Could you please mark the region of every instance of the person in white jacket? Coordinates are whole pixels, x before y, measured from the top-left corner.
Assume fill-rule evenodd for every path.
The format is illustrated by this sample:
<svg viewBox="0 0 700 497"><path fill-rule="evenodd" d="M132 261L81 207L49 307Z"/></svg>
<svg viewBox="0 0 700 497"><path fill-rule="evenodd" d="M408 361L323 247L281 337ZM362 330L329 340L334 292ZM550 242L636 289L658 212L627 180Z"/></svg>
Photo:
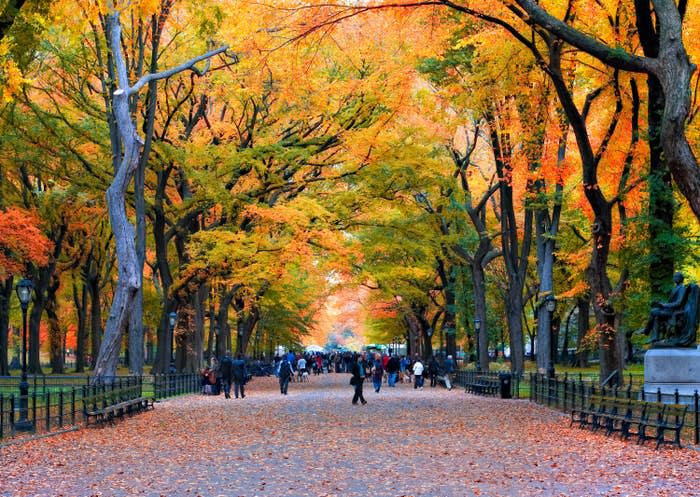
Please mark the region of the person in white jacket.
<svg viewBox="0 0 700 497"><path fill-rule="evenodd" d="M412 370L415 378L414 383L414 389L418 389L423 390L423 383L424 379L423 376L424 366L419 356L416 354Z"/></svg>

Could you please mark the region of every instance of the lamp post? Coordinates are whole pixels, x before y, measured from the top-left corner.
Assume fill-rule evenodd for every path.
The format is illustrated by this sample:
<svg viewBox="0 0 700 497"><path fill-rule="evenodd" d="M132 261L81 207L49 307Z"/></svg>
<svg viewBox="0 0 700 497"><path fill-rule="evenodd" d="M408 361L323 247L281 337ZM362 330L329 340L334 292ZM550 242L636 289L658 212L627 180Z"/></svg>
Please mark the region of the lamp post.
<svg viewBox="0 0 700 497"><path fill-rule="evenodd" d="M481 320L478 318L474 318L474 326L476 338L476 368L477 372L481 372L480 355L480 344L479 346L480 338Z"/></svg>
<svg viewBox="0 0 700 497"><path fill-rule="evenodd" d="M545 299L545 308L549 314L549 324L550 346L550 358L547 365L547 375L550 377L555 377L555 372L554 362L556 355L557 345L553 331L553 315L556 309L557 303L556 297L552 294L549 294Z"/></svg>
<svg viewBox="0 0 700 497"><path fill-rule="evenodd" d="M24 278L16 285L16 292L19 299L22 311L23 326L22 327L22 361L21 366L22 370L21 381L19 387L20 391L19 406L19 420L15 423L14 427L16 431L34 431L34 423L28 419L28 391L29 387L27 379L27 312L28 306L33 290L33 284L31 280Z"/></svg>
<svg viewBox="0 0 700 497"><path fill-rule="evenodd" d="M171 358L170 362L171 368L174 372L175 366L175 345L176 347L175 339L174 330L176 322L177 316L176 312L171 312L168 316L170 328L172 344L171 349Z"/></svg>

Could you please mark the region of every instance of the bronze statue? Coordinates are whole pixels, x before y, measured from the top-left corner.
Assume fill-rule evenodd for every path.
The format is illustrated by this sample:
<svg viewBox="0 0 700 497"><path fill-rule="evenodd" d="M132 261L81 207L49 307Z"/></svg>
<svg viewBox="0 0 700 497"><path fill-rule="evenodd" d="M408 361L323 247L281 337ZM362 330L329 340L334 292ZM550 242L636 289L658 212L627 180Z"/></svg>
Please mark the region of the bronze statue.
<svg viewBox="0 0 700 497"><path fill-rule="evenodd" d="M648 322L643 331L646 335L650 335L649 343L655 348L686 347L695 347L699 316L698 296L698 288L696 284L683 285L684 275L678 272L673 275L673 280L676 285L669 296L669 301L664 303L656 302L652 303L652 308Z"/></svg>

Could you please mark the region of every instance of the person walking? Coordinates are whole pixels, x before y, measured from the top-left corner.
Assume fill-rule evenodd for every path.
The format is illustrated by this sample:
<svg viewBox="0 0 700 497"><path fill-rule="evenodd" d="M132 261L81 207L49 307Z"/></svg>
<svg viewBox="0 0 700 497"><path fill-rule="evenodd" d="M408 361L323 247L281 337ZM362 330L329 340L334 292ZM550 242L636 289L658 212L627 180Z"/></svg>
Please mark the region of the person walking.
<svg viewBox="0 0 700 497"><path fill-rule="evenodd" d="M379 393L382 385L384 370L383 361L379 353L375 353L374 363L372 369L372 375L373 385L376 393Z"/></svg>
<svg viewBox="0 0 700 497"><path fill-rule="evenodd" d="M400 366L400 361L397 355L393 354L389 360L386 367L388 375L387 379L388 387L395 387Z"/></svg>
<svg viewBox="0 0 700 497"><path fill-rule="evenodd" d="M423 390L423 378L424 366L419 356L416 354L414 363L412 368L414 376L414 389Z"/></svg>
<svg viewBox="0 0 700 497"><path fill-rule="evenodd" d="M287 356L283 356L283 357L279 365L278 375L280 387L281 394L287 395L288 386L292 375L294 372L293 368Z"/></svg>
<svg viewBox="0 0 700 497"><path fill-rule="evenodd" d="M219 365L223 391L226 399L230 398L231 385L233 381L233 360L230 355L230 351L226 351L225 355L222 357Z"/></svg>
<svg viewBox="0 0 700 497"><path fill-rule="evenodd" d="M431 355L428 361L428 370L427 372L429 376L430 380L430 386L434 388L437 384L437 377L440 372L440 367L435 357Z"/></svg>
<svg viewBox="0 0 700 497"><path fill-rule="evenodd" d="M363 384L365 377L366 366L365 361L364 354L358 354L356 362L352 363L351 370L352 375L350 383L354 388L354 395L351 404L356 405L359 399L363 405L367 403L363 395Z"/></svg>
<svg viewBox="0 0 700 497"><path fill-rule="evenodd" d="M242 354L238 354L237 358L232 363L232 375L234 386L234 392L235 398L239 398L239 392L242 399L245 398L245 384L248 376L245 359Z"/></svg>

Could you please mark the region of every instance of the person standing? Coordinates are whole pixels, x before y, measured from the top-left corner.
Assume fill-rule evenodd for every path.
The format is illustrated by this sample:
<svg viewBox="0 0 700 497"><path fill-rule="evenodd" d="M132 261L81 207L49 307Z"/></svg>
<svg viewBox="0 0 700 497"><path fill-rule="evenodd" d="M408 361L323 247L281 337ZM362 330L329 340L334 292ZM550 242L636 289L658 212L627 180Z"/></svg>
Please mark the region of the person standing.
<svg viewBox="0 0 700 497"><path fill-rule="evenodd" d="M414 389L418 389L423 390L423 378L424 366L419 356L416 354L414 363L412 368L414 376Z"/></svg>
<svg viewBox="0 0 700 497"><path fill-rule="evenodd" d="M281 394L287 395L288 386L292 375L294 371L292 366L287 356L283 356L279 366L278 374Z"/></svg>
<svg viewBox="0 0 700 497"><path fill-rule="evenodd" d="M431 355L428 361L428 370L427 372L429 376L430 380L430 386L434 388L437 384L437 377L440 373L440 367L435 357Z"/></svg>
<svg viewBox="0 0 700 497"><path fill-rule="evenodd" d="M379 393L382 384L384 371L383 361L379 353L376 353L372 370L372 375L373 385L376 393Z"/></svg>
<svg viewBox="0 0 700 497"><path fill-rule="evenodd" d="M387 382L389 387L395 387L397 379L400 363L398 356L394 353L389 360L386 367L388 375Z"/></svg>
<svg viewBox="0 0 700 497"><path fill-rule="evenodd" d="M352 375L350 383L354 388L354 395L351 404L356 405L359 399L363 405L367 403L363 395L363 383L365 379L366 363L365 365L364 354L359 354L356 361L351 365L351 373Z"/></svg>
<svg viewBox="0 0 700 497"><path fill-rule="evenodd" d="M248 376L245 360L242 354L238 354L237 358L232 363L232 375L234 386L234 392L235 398L239 398L239 392L242 399L245 398L245 384Z"/></svg>
<svg viewBox="0 0 700 497"><path fill-rule="evenodd" d="M233 381L233 361L228 350L225 354L221 359L220 364L220 373L222 385L226 400L230 398L231 385Z"/></svg>

